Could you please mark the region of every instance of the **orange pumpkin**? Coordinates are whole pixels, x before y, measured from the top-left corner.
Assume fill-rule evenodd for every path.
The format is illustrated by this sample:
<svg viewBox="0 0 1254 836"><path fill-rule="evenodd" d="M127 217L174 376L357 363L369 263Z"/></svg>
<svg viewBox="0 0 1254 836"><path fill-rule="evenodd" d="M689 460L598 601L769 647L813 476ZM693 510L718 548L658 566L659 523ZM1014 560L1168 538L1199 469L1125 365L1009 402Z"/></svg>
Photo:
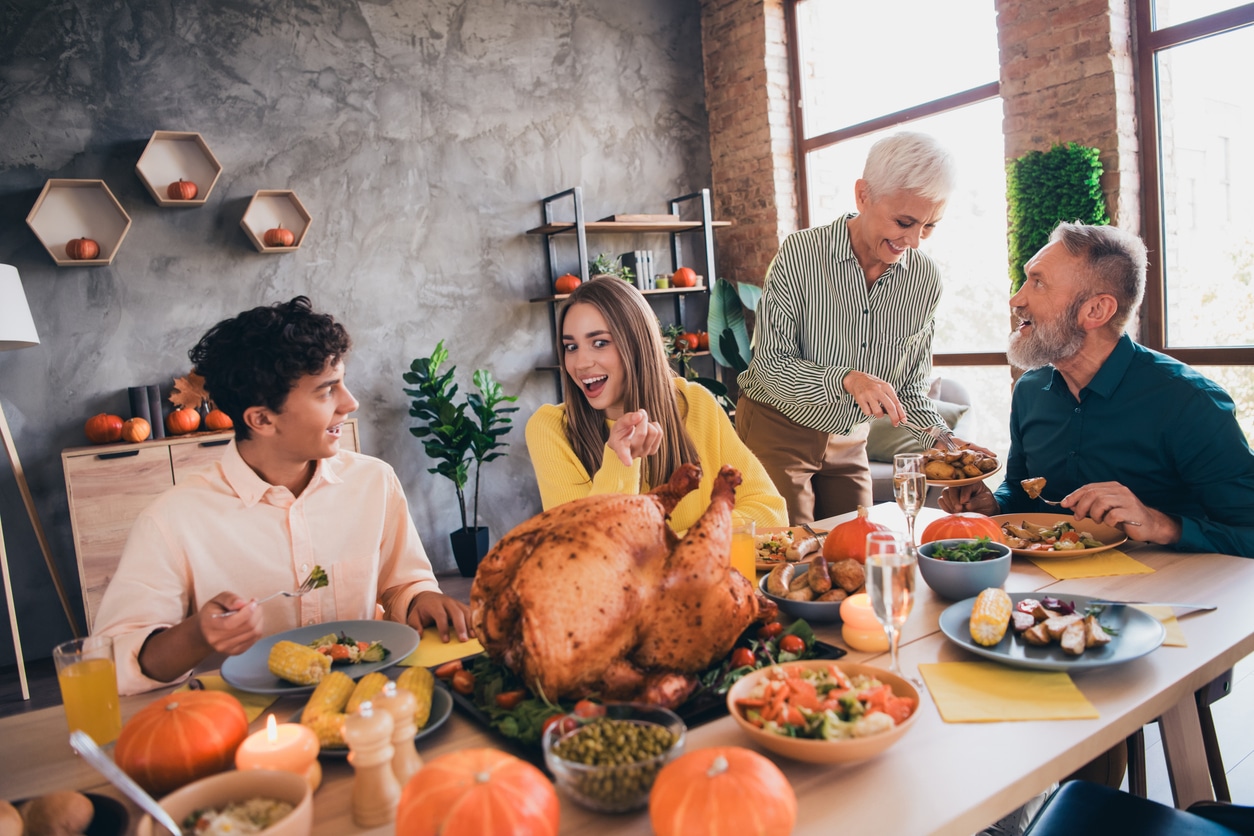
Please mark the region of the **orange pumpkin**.
<svg viewBox="0 0 1254 836"><path fill-rule="evenodd" d="M688 288L695 287L697 282L697 275L693 269L688 267L679 267L673 274L671 278L671 283L674 287L681 288Z"/></svg>
<svg viewBox="0 0 1254 836"><path fill-rule="evenodd" d="M851 558L865 564L867 535L876 531L886 531L889 527L869 520L865 506L858 506L857 516L853 519L839 524L832 529L824 541L823 555L828 562Z"/></svg>
<svg viewBox="0 0 1254 836"><path fill-rule="evenodd" d="M169 184L167 191L167 198L173 200L194 200L199 192L196 183L180 178L177 182Z"/></svg>
<svg viewBox="0 0 1254 836"><path fill-rule="evenodd" d="M705 351L709 351L709 333L705 331L697 332L698 342L697 350Z"/></svg>
<svg viewBox="0 0 1254 836"><path fill-rule="evenodd" d="M488 747L451 752L430 761L406 783L401 796L395 823L395 836L434 836L438 834L460 834L549 836L558 832L560 807L555 788L540 770L514 756Z"/></svg>
<svg viewBox="0 0 1254 836"><path fill-rule="evenodd" d="M997 522L982 514L970 512L965 512L945 516L930 523L924 530L919 540L920 544L949 539L973 539L985 536L998 543L1004 543L1003 533Z"/></svg>
<svg viewBox="0 0 1254 836"><path fill-rule="evenodd" d="M179 407L166 416L166 427L168 432L173 435L178 435L193 432L199 428L201 420L199 413L195 410Z"/></svg>
<svg viewBox="0 0 1254 836"><path fill-rule="evenodd" d="M582 282L580 278L572 274L566 274L559 277L555 282L554 287L557 294L568 294L573 292Z"/></svg>
<svg viewBox="0 0 1254 836"><path fill-rule="evenodd" d="M69 240L65 246L67 255L70 259L77 260L89 260L97 258L100 252L99 244L95 240L88 238L78 238Z"/></svg>
<svg viewBox="0 0 1254 836"><path fill-rule="evenodd" d="M123 439L128 442L137 443L147 440L151 434L151 426L149 422L143 418L136 417L126 421L122 424L121 433Z"/></svg>
<svg viewBox="0 0 1254 836"><path fill-rule="evenodd" d="M85 424L84 430L89 441L97 444L117 442L122 438L123 419L119 416L104 413L100 413L89 419Z"/></svg>
<svg viewBox="0 0 1254 836"><path fill-rule="evenodd" d="M668 764L659 772L650 795L649 808L651 822L656 836L687 836L717 833L752 833L761 836L786 836L794 830L797 813L797 798L787 779L775 764L761 754L742 747L715 747L696 750L683 755Z"/></svg>
<svg viewBox="0 0 1254 836"><path fill-rule="evenodd" d="M134 715L123 727L114 750L115 763L150 793L160 797L192 781L233 767L235 751L248 734L248 721L242 706L235 697L220 691L188 691L169 694L159 698Z"/></svg>
<svg viewBox="0 0 1254 836"><path fill-rule="evenodd" d="M233 428L233 420L224 412L217 409L213 409L204 417L204 425L207 430L220 431Z"/></svg>
<svg viewBox="0 0 1254 836"><path fill-rule="evenodd" d="M265 231L263 238L263 243L268 247L290 247L294 246L295 236L292 230L283 228L281 224L279 226Z"/></svg>

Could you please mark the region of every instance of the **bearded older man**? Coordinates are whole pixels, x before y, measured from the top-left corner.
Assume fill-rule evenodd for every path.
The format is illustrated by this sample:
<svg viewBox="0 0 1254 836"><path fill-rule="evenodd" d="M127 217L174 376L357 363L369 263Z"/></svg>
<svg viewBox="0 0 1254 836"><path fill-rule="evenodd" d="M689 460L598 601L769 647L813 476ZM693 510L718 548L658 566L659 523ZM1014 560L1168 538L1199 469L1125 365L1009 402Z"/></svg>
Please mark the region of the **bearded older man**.
<svg viewBox="0 0 1254 836"><path fill-rule="evenodd" d="M1112 227L1062 223L1025 267L1026 281L1009 302L1021 324L1011 338L1007 356L1014 365L1028 369L1015 386L1011 411L1011 444L1004 483L993 494L982 484L946 490L940 499L942 509L992 514L1049 510L1026 494L1019 481L1040 476L1047 480L1043 498L1057 500L1077 515L1122 528L1131 539L1170 545L1182 551L1228 553L1254 558L1254 454L1237 422L1233 400L1221 387L1179 361L1136 344L1124 331L1143 295L1147 252L1140 238Z"/></svg>

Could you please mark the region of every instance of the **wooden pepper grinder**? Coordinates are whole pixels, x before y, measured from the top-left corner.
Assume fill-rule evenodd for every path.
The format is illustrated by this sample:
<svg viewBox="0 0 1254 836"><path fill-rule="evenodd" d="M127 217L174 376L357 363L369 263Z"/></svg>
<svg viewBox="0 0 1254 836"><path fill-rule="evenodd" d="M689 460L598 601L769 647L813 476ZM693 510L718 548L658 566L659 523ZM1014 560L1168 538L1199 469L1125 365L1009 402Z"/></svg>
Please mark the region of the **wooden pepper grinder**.
<svg viewBox="0 0 1254 836"><path fill-rule="evenodd" d="M358 712L347 717L344 724L344 737L350 748L348 759L355 771L352 799L352 811L354 823L362 827L374 827L394 821L402 790L392 769L393 747L391 743L393 721L390 712L375 709L370 702L364 702Z"/></svg>
<svg viewBox="0 0 1254 836"><path fill-rule="evenodd" d="M414 718L417 707L417 700L414 694L405 688L397 688L395 682L389 682L384 685L381 695L377 696L374 701L376 709L391 714L393 721L392 743L395 750L392 761L393 771L400 785L403 789L411 776L422 768L423 763L414 743L414 736L418 733Z"/></svg>

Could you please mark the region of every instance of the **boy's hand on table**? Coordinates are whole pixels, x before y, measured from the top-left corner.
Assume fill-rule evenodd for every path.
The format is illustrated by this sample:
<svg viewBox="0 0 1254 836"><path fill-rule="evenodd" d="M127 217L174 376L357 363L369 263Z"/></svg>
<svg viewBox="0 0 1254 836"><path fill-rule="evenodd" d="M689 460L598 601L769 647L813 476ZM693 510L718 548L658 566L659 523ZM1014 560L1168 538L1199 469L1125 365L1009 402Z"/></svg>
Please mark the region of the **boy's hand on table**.
<svg viewBox="0 0 1254 836"><path fill-rule="evenodd" d="M461 602L441 593L433 591L424 591L415 596L410 605L406 621L421 634L425 626L434 625L442 640L448 643L451 631L462 641L466 641L474 636L469 607Z"/></svg>
<svg viewBox="0 0 1254 836"><path fill-rule="evenodd" d="M215 651L229 655L237 655L244 652L263 636L264 624L262 610L251 600L242 598L232 592L222 592L206 603L195 616L200 634L205 643ZM227 617L213 617L224 612L234 612Z"/></svg>

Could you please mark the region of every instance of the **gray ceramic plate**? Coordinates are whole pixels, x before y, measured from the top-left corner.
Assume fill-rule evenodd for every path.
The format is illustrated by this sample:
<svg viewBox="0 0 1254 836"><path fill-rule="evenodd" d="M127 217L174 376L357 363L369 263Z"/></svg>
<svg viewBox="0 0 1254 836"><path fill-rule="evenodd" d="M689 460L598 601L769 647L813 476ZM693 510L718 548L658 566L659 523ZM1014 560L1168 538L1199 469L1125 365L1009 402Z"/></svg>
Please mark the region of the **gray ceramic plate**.
<svg viewBox="0 0 1254 836"><path fill-rule="evenodd" d="M340 671L355 680L371 672L389 667L404 659L417 648L420 638L418 632L407 625L390 621L372 620L325 622L264 637L241 655L226 658L221 668L221 675L230 685L247 692L279 695L311 693L316 686L300 686L281 680L268 670L268 660L271 649L278 641L285 640L306 644L328 634L342 632L358 641L381 641L389 654L380 662L333 666L332 670Z"/></svg>
<svg viewBox="0 0 1254 836"><path fill-rule="evenodd" d="M778 604L781 611L795 618L800 618L812 623L832 623L840 621L840 612L841 602L833 602L797 601L776 596L768 592L766 586L768 576L763 576L759 581L759 588L768 598ZM797 566L794 577L802 575L809 570L809 564Z"/></svg>
<svg viewBox="0 0 1254 836"><path fill-rule="evenodd" d="M441 685L437 683L433 692L431 710L427 725L416 733L414 737L415 742L419 741L443 725L450 715L453 707L453 699L449 692ZM345 759L349 752L348 748L333 748L323 747L318 754L323 757L338 759ZM290 722L299 723L303 709L296 712L289 718Z"/></svg>
<svg viewBox="0 0 1254 836"><path fill-rule="evenodd" d="M976 598L970 598L947 607L940 617L940 630L952 641L973 653L1014 667L1043 670L1068 671L1098 668L1130 661L1150 653L1163 643L1166 633L1164 626L1145 612L1129 606L1107 606L1098 616L1100 624L1119 631L1104 647L1088 649L1080 657L1067 654L1056 641L1045 647L1027 644L1011 627L1001 642L991 648L978 645L970 638L969 619ZM1061 594L1053 597L1073 603L1078 613L1084 611L1092 596ZM1014 604L1026 598L1046 598L1049 593L1014 593L1009 596Z"/></svg>

